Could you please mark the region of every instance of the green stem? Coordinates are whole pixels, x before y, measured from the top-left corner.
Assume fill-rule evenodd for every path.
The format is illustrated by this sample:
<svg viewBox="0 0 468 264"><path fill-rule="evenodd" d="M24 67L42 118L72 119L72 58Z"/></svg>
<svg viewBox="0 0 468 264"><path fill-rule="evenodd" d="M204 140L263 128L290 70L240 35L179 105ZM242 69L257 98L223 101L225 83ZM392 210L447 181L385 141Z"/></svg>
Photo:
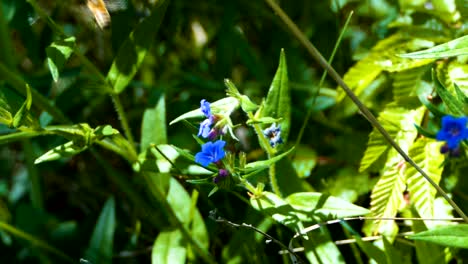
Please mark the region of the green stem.
<svg viewBox="0 0 468 264"><path fill-rule="evenodd" d="M265 1L279 17L293 35L306 49L309 53L328 73L342 88L348 96L359 109L366 118L382 135L385 139L403 158L407 162L413 167L437 190L440 195L444 197L457 213L463 218L466 223L468 223L468 218L460 208L437 183L436 183L411 159L391 137L388 133L369 110L350 89L346 84L341 77L325 59L315 47L300 30L297 26L278 5L274 0L265 0Z"/></svg>
<svg viewBox="0 0 468 264"><path fill-rule="evenodd" d="M122 104L120 100L119 95L114 93L110 93L111 97L115 107L116 111L118 114L121 124L121 125L128 140L133 150L136 152L136 149L134 141L128 121Z"/></svg>
<svg viewBox="0 0 468 264"><path fill-rule="evenodd" d="M254 129L258 136L261 145L263 146L267 153L268 159L270 159L275 156L276 150L272 148L268 140L264 135L263 137L263 132L259 124L258 123L254 123L253 125ZM275 172L276 172L275 168L275 164L272 164L269 168L269 177L273 192L280 197L282 197L279 186L278 185ZM249 119L254 120L254 116L253 113L249 112L248 115Z"/></svg>
<svg viewBox="0 0 468 264"><path fill-rule="evenodd" d="M23 139L22 142L23 148L25 155L26 163L28 171L28 176L30 181L31 187L31 191L30 195L33 207L42 210L44 209L41 187L41 183L38 172L37 167L34 163L34 154L31 142L29 139Z"/></svg>
<svg viewBox="0 0 468 264"><path fill-rule="evenodd" d="M297 137L295 145L298 146L301 140L306 127L313 111L313 107L320 92L322 86L327 74L328 73L325 69L319 82L319 83L318 87L312 96L312 103L307 113ZM339 46L340 45L345 32L348 26L350 21L353 14L353 11L351 11L346 21L334 47L331 55L328 61L329 64L331 65Z"/></svg>

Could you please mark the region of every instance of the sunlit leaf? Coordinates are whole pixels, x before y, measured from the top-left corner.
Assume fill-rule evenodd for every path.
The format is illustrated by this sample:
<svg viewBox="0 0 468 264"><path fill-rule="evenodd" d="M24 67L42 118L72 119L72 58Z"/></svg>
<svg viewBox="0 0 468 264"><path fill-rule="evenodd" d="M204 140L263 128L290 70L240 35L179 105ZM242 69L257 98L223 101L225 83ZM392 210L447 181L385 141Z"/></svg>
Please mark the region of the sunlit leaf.
<svg viewBox="0 0 468 264"><path fill-rule="evenodd" d="M405 148L407 149L416 136L416 130L413 124L419 124L423 114L424 108L420 107L414 110L409 110L402 107L395 107L395 105L389 105L385 110L380 113L378 120L381 124L395 141ZM387 152L390 147L381 133L375 129L373 129L369 136L368 146L361 161L359 171L365 171L378 160L381 156Z"/></svg>
<svg viewBox="0 0 468 264"><path fill-rule="evenodd" d="M435 88L436 91L439 96L443 101L445 104L447 108L452 114L456 116L460 116L464 115L464 106L462 102L461 102L444 87L437 77L437 76L434 70L432 74L432 75Z"/></svg>
<svg viewBox="0 0 468 264"><path fill-rule="evenodd" d="M438 45L428 49L410 53L402 54L398 55L404 58L419 59L439 59L447 57L450 57L468 54L468 36L464 36L443 44Z"/></svg>
<svg viewBox="0 0 468 264"><path fill-rule="evenodd" d="M291 207L297 210L307 212L312 212L313 214L325 216L332 216L336 218L348 217L361 215L365 215L369 213L368 209L358 206L344 200L331 196L325 195L321 193L313 192L303 192L301 193L295 193L288 196L285 200Z"/></svg>
<svg viewBox="0 0 468 264"><path fill-rule="evenodd" d="M281 136L284 142L286 142L289 134L290 125L291 121L291 101L290 96L288 75L286 61L286 57L283 49L280 54L280 58L278 67L275 75L271 84L268 92L267 97L261 110L260 117L266 117L281 118L281 122L278 123L281 127Z"/></svg>
<svg viewBox="0 0 468 264"><path fill-rule="evenodd" d="M443 142L436 142L435 140L426 138L419 138L411 147L409 150L409 155L416 163L420 168L424 170L435 183L438 184L440 180L443 169L442 164L445 156L440 153L440 148ZM419 174L414 167L408 166L405 171L407 179L407 186L411 201L418 213L423 218L432 218L436 217L434 213L434 201L437 191L426 179Z"/></svg>
<svg viewBox="0 0 468 264"><path fill-rule="evenodd" d="M172 229L174 230L169 230L160 232L155 241L152 250L152 264L167 263L175 263L173 264L182 263L186 263L187 248L186 250L187 243L184 240L181 231L177 229Z"/></svg>

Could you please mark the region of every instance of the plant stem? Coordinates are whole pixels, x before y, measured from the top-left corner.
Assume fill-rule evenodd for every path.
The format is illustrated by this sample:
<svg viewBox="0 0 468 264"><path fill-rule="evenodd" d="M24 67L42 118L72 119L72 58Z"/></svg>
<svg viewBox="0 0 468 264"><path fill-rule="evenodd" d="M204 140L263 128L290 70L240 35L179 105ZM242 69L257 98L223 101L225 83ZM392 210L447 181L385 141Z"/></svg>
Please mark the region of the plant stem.
<svg viewBox="0 0 468 264"><path fill-rule="evenodd" d="M41 183L38 172L37 168L34 164L34 154L32 145L30 139L22 139L22 145L24 150L26 163L27 164L28 176L30 183L31 188L30 195L33 207L42 210L44 209L41 187Z"/></svg>
<svg viewBox="0 0 468 264"><path fill-rule="evenodd" d="M375 117L368 109L351 90L346 84L340 76L334 69L324 58L311 42L307 38L300 30L297 26L278 5L274 0L264 0L273 10L294 36L306 49L309 53L328 73L343 89L347 95L359 109L366 118L382 135L386 140L403 158L407 162L419 172L438 192L442 196L443 196L456 212L463 218L466 223L468 223L468 218L460 208L437 183L436 183L411 159L391 137Z"/></svg>
<svg viewBox="0 0 468 264"><path fill-rule="evenodd" d="M274 157L276 152L276 150L270 146L268 140L264 135L263 137L263 132L259 124L253 124L254 129L258 136L261 145L263 146L267 153L268 159L270 159ZM278 185L275 172L276 172L275 168L275 164L272 164L269 168L269 175L270 181L272 188L273 191L277 196L282 197L281 192ZM252 120L254 120L254 116L253 113L249 112L248 117Z"/></svg>

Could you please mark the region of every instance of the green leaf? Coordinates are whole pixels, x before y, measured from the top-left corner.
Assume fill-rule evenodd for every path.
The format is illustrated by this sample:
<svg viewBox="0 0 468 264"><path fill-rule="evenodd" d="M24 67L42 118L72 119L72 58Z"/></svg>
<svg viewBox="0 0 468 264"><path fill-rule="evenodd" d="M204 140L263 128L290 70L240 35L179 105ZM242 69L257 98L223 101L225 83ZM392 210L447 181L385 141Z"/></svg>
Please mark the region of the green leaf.
<svg viewBox="0 0 468 264"><path fill-rule="evenodd" d="M290 206L296 210L306 212L310 212L316 215L321 215L326 217L333 216L333 218L338 218L365 215L370 212L368 209L358 206L341 199L331 196L326 195L321 193L313 192L303 192L301 193L295 193L287 197L285 200Z"/></svg>
<svg viewBox="0 0 468 264"><path fill-rule="evenodd" d="M419 263L435 264L442 263L446 263L445 258L446 260L446 254L444 251L444 247L422 241L414 241L416 251L416 255ZM423 221L419 221L413 220L412 225L413 232L417 233L428 230L426 226ZM420 218L416 211L414 213L414 217ZM431 258L427 258L427 256L431 256ZM441 217L440 215L436 217Z"/></svg>
<svg viewBox="0 0 468 264"><path fill-rule="evenodd" d="M210 103L210 107L212 111L213 114L226 115L228 115L235 109L239 106L239 100L233 97L227 97L216 101L212 103ZM191 118L197 118L204 117L204 115L199 107L196 109L191 111L184 114L183 114L172 121L171 120L170 125L174 124L182 120L188 119Z"/></svg>
<svg viewBox="0 0 468 264"><path fill-rule="evenodd" d="M95 227L88 247L85 253L86 259L93 263L112 263L113 245L114 237L114 233L116 226L115 201L113 197L110 197L105 203Z"/></svg>
<svg viewBox="0 0 468 264"><path fill-rule="evenodd" d="M385 236L383 236L382 239L383 239L384 249L385 249L384 252L386 256L387 262L389 264L397 264L410 263L408 258L403 258L403 257L397 249L389 242Z"/></svg>
<svg viewBox="0 0 468 264"><path fill-rule="evenodd" d="M17 112L13 118L12 126L15 128L18 128L22 126L33 128L39 128L39 125L37 121L32 116L30 112L32 101L31 89L29 85L27 84L26 83L26 88L27 94L25 102L23 104Z"/></svg>
<svg viewBox="0 0 468 264"><path fill-rule="evenodd" d="M263 192L260 197L251 197L250 202L251 206L258 211L266 213L272 217L276 221L288 227L292 230L298 232L304 228L299 216L294 212L295 210L285 201L281 198L275 194L270 192ZM307 219L310 221L313 219L309 218Z"/></svg>
<svg viewBox="0 0 468 264"><path fill-rule="evenodd" d="M393 149L391 149L381 177L372 190L370 208L374 217L395 217L400 207L404 200L403 195L405 188L406 178L404 174L401 170L404 168L399 165L403 160L399 154ZM387 228L392 229L393 221L385 221L377 220L372 222L371 227L372 233L378 232L386 234Z"/></svg>
<svg viewBox="0 0 468 264"><path fill-rule="evenodd" d="M457 225L453 225L443 226L433 229L408 236L408 239L433 243L444 246L462 248L468 248L468 225L464 224Z"/></svg>
<svg viewBox="0 0 468 264"><path fill-rule="evenodd" d="M289 93L289 85L287 68L285 55L284 50L281 50L279 64L276 73L270 86L268 94L262 108L260 108L260 114L255 116L262 117L266 117L281 118L282 121L278 123L281 127L281 136L284 142L287 142L288 137L291 124L291 101ZM262 134L257 136L263 136Z"/></svg>
<svg viewBox="0 0 468 264"><path fill-rule="evenodd" d="M355 236L356 242L363 252L370 258L376 261L376 263L381 264L387 264L387 259L384 251L379 248L370 242L367 242L363 241L361 237L359 237Z"/></svg>
<svg viewBox="0 0 468 264"><path fill-rule="evenodd" d="M152 264L167 263L175 263L173 264L182 263L186 263L187 250L186 248L187 244L184 240L181 231L177 229L165 231L160 232L154 243L152 250Z"/></svg>
<svg viewBox="0 0 468 264"><path fill-rule="evenodd" d="M438 59L468 54L468 36L464 36L453 40L433 47L428 49L410 53L400 54L399 56L404 58L419 59Z"/></svg>
<svg viewBox="0 0 468 264"><path fill-rule="evenodd" d="M87 149L89 147L85 146L77 146L74 141L70 141L66 143L58 146L48 151L39 157L34 161L34 164L38 164L44 162L56 160L61 158L70 157L71 157Z"/></svg>
<svg viewBox="0 0 468 264"><path fill-rule="evenodd" d="M317 158L317 153L311 148L305 147L307 146L300 145L297 149L294 156L294 161L293 159L292 164L297 174L300 178L306 178L310 176L312 169L316 166L318 157Z"/></svg>
<svg viewBox="0 0 468 264"><path fill-rule="evenodd" d="M246 173L251 173L249 172L257 171L257 172L268 168L273 164L277 162L289 154L294 150L293 146L291 149L272 158L267 160L257 161L246 164L244 169Z"/></svg>
<svg viewBox="0 0 468 264"><path fill-rule="evenodd" d="M437 77L437 76L434 70L432 73L433 80L435 87L435 89L437 93L445 104L447 108L453 115L458 116L463 116L464 114L464 106L462 102L458 101L456 97L451 94L442 84Z"/></svg>
<svg viewBox="0 0 468 264"><path fill-rule="evenodd" d="M344 76L344 81L357 96L361 96L369 85L382 71L397 72L419 67L430 63L434 60L420 60L416 61L408 59L403 59L394 54L404 51L407 51L429 46L433 44L432 42L416 38L410 38L398 33L380 41L373 47L368 56L358 62L352 67L348 71ZM339 89L337 97L337 103L341 102L346 96L343 90Z"/></svg>
<svg viewBox="0 0 468 264"><path fill-rule="evenodd" d="M141 65L148 51L151 47L153 43L162 21L167 7L169 3L169 0L164 0L153 9L150 16L146 17L130 34L119 49L118 53L112 64L107 76L107 80L111 85L115 93L121 93L127 86L133 78Z"/></svg>
<svg viewBox="0 0 468 264"><path fill-rule="evenodd" d="M140 151L144 151L152 144L158 145L167 143L166 112L165 97L161 96L157 104L154 108L148 109L145 110L143 117L141 132L141 144Z"/></svg>
<svg viewBox="0 0 468 264"><path fill-rule="evenodd" d="M440 152L440 148L443 143L427 138L419 138L411 147L409 150L409 155L416 163L420 168L424 170L433 181L438 184L440 180L443 169L441 165L444 161L444 156ZM426 179L419 174L414 167L408 166L405 171L407 179L407 187L413 204L419 215L423 218L432 218L436 217L434 213L434 202L437 191Z"/></svg>
<svg viewBox="0 0 468 264"><path fill-rule="evenodd" d="M304 251L306 256L310 263L333 264L345 263L345 259L338 248L333 241L329 231L327 228L322 226L316 230L308 234L308 240L303 239Z"/></svg>
<svg viewBox="0 0 468 264"><path fill-rule="evenodd" d="M392 138L401 146L403 145L406 150L416 136L417 134L413 124L420 124L423 115L424 109L423 107L413 110L409 110L402 107L398 107L393 104L389 104L379 115L378 120L387 131ZM374 128L369 137L368 146L361 161L359 171L362 172L368 169L383 155L388 151L390 147L381 133Z"/></svg>
<svg viewBox="0 0 468 264"><path fill-rule="evenodd" d="M428 90L432 90L432 87L425 82L421 80L422 76L429 68L425 66L420 67L403 71L394 73L393 76L393 96L395 101L402 105L408 105L409 102L416 101L420 90L425 88Z"/></svg>
<svg viewBox="0 0 468 264"><path fill-rule="evenodd" d="M68 59L71 55L75 47L75 37L70 37L65 39L56 41L54 42L48 47L46 49L47 60L48 66L54 81L57 82L59 78L59 73L62 69Z"/></svg>

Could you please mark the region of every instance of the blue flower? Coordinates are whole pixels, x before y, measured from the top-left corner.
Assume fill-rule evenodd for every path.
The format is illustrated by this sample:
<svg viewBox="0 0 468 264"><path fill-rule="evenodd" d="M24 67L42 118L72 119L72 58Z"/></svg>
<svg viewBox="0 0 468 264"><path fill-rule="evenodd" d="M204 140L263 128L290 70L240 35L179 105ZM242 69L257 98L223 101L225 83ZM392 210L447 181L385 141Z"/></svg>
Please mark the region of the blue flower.
<svg viewBox="0 0 468 264"><path fill-rule="evenodd" d="M467 117L462 117L458 118L451 116L446 115L442 119L442 128L437 134L436 139L442 141L446 141L449 150L456 150L461 142L462 141L468 138L468 130L466 126L468 121Z"/></svg>
<svg viewBox="0 0 468 264"><path fill-rule="evenodd" d="M282 139L281 138L281 130L280 126L276 126L276 125L274 122L270 127L264 130L263 131L264 136L268 138L270 143L271 147L274 147L279 144L283 143Z"/></svg>
<svg viewBox="0 0 468 264"><path fill-rule="evenodd" d="M197 136L201 136L200 135L204 138L208 138L212 139L216 137L216 135L213 136L211 127L216 121L216 119L214 115L212 115L211 110L210 103L204 99L202 99L200 103L200 108L203 114L208 118L204 120L200 125L199 131Z"/></svg>
<svg viewBox="0 0 468 264"><path fill-rule="evenodd" d="M216 162L224 158L225 154L224 147L226 143L226 142L222 140L218 140L213 143L214 142L208 142L203 145L202 146L202 151L197 153L195 156L195 161L205 167L206 167L211 163Z"/></svg>

